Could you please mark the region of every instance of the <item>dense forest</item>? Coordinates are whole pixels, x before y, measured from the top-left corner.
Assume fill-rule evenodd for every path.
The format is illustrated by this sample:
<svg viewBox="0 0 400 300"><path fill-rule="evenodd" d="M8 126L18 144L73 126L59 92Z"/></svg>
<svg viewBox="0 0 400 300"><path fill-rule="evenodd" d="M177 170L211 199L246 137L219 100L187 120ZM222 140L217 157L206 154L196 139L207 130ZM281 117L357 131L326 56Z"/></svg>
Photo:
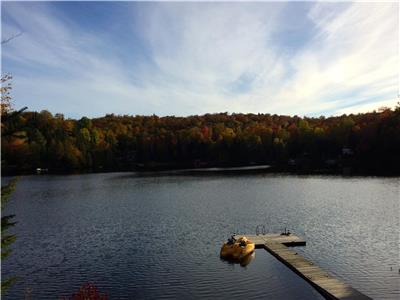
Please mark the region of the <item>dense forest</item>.
<svg viewBox="0 0 400 300"><path fill-rule="evenodd" d="M117 171L220 166L231 166L269 164L274 171L317 172L387 175L400 175L400 104L394 109L383 108L376 112L353 115L314 118L264 114L233 114L223 113L184 117L132 116L125 115L119 116L111 114L100 118L91 119L84 117L78 120L64 118L62 114L53 115L49 112L11 111L4 112L2 117L2 174L35 173L37 168L46 169L51 173ZM6 133L13 132L12 136Z"/></svg>

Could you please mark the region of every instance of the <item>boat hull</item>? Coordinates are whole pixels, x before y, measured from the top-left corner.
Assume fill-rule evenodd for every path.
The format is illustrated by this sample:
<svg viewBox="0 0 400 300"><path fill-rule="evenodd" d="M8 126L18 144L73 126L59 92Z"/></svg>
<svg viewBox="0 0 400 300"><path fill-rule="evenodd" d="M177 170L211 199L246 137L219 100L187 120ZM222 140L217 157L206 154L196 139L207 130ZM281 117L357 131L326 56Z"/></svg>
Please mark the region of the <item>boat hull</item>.
<svg viewBox="0 0 400 300"><path fill-rule="evenodd" d="M231 258L237 260L237 259L241 259L249 255L254 252L255 248L255 244L246 239L241 239L232 244L233 243L224 243L222 247L221 248L220 254L221 258L225 258L227 259Z"/></svg>

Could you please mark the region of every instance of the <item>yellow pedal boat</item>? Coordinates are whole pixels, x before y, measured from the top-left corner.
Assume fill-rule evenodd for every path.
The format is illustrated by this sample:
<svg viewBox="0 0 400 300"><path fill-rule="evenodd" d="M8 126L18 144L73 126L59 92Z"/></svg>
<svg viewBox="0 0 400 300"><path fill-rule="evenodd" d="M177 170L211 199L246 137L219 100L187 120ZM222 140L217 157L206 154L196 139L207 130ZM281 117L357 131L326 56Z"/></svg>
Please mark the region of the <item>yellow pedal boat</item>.
<svg viewBox="0 0 400 300"><path fill-rule="evenodd" d="M255 246L255 244L243 236L236 240L233 236L226 242L225 242L221 248L220 254L221 258L225 258L229 259L229 258L237 260L238 258L239 260L254 252Z"/></svg>

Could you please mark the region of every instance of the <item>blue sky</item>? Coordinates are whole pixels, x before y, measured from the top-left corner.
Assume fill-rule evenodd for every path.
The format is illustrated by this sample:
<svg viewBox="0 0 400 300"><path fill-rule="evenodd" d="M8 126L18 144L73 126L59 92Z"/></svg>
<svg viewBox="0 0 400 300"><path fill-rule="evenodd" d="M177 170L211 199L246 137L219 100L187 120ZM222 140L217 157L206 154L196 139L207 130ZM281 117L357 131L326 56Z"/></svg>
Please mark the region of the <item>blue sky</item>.
<svg viewBox="0 0 400 300"><path fill-rule="evenodd" d="M31 110L46 110L75 118L83 116L96 117L109 113L122 114L149 114L181 116L219 112L270 113L315 116L371 111L383 106L394 106L398 100L399 70L399 3L257 2L252 3L136 2L2 2L2 40L22 31L21 35L2 46L2 71L13 74L13 97L16 108L26 106Z"/></svg>

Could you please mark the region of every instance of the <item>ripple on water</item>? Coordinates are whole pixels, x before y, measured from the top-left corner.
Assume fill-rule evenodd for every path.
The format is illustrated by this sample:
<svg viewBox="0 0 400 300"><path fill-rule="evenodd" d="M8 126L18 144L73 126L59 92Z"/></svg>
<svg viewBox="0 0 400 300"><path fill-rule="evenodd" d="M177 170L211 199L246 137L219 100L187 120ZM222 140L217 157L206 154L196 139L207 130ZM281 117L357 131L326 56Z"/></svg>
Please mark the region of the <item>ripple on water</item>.
<svg viewBox="0 0 400 300"><path fill-rule="evenodd" d="M96 175L23 177L13 197L20 201L11 201L7 210L17 215L15 252L2 264L2 276L17 274L20 278L5 299L22 299L28 289L32 299L52 299L73 294L85 282L91 282L114 299L219 299L223 298L270 299L322 299L317 293L291 271L264 250L257 250L254 260L245 267L220 260L219 249L221 242L234 232L254 232L257 224L266 224L269 229L277 231L288 225L307 238L307 247L296 249L303 255L373 298L394 299L399 296L400 277L398 273L399 217L399 190L398 179L356 178L260 175L205 177L176 176L162 177L139 177L116 174L94 174Z"/></svg>

